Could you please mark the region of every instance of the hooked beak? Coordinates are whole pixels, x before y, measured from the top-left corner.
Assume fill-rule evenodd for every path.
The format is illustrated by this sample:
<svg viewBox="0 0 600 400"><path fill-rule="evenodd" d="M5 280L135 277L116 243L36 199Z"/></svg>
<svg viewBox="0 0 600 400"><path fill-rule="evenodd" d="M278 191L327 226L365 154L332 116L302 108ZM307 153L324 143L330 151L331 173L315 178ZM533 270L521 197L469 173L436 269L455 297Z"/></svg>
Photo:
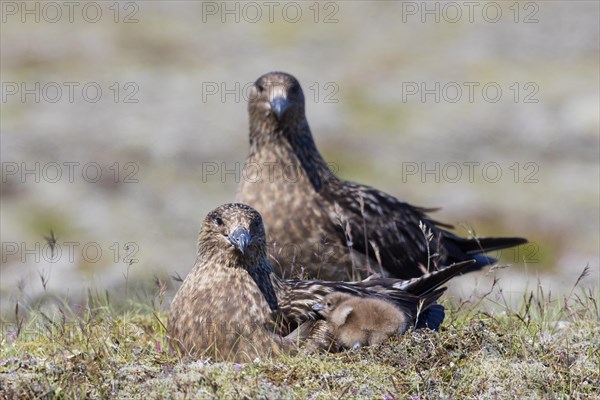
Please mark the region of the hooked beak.
<svg viewBox="0 0 600 400"><path fill-rule="evenodd" d="M228 238L231 244L238 250L243 254L245 254L248 245L251 239L251 236L247 229L242 227L238 227L230 234Z"/></svg>
<svg viewBox="0 0 600 400"><path fill-rule="evenodd" d="M312 305L312 309L315 311L319 312L323 310L325 308L319 303L315 303Z"/></svg>
<svg viewBox="0 0 600 400"><path fill-rule="evenodd" d="M283 114L287 108L289 103L288 102L284 97L278 96L276 97L275 97L270 101L270 105L272 110L276 116L278 120L281 120L281 118Z"/></svg>

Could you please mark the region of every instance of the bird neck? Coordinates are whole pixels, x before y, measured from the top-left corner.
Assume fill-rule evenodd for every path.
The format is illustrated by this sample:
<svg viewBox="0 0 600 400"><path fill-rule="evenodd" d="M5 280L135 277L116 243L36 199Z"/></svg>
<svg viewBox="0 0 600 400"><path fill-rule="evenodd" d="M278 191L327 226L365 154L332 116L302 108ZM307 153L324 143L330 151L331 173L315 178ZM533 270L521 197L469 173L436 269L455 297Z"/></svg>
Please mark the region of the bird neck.
<svg viewBox="0 0 600 400"><path fill-rule="evenodd" d="M277 312L278 306L277 297L271 279L271 275L274 271L265 255L264 261L246 270L259 288L273 313Z"/></svg>
<svg viewBox="0 0 600 400"><path fill-rule="evenodd" d="M271 155L266 159L272 159L278 163L283 163L286 167L293 163L299 166L317 192L321 190L324 185L337 179L319 152L316 146L306 119L304 119L299 123L281 126L269 125L257 127L251 124L250 135L250 151L249 162L263 160L267 151Z"/></svg>

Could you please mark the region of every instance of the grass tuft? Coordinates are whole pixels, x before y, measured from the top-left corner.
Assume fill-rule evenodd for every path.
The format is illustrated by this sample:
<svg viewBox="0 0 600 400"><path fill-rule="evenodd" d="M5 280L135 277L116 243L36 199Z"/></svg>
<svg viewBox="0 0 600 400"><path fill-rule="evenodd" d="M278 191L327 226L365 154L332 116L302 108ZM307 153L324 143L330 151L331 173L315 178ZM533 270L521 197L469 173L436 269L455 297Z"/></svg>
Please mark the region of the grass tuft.
<svg viewBox="0 0 600 400"><path fill-rule="evenodd" d="M249 364L215 363L208 360L183 360L169 354L166 339L166 312L160 310L167 286L157 278L155 284L156 295L145 302L130 300L123 306L114 306L108 294L90 290L86 304L78 308L59 303L57 312L48 313L39 303L35 309L16 304L15 313L3 319L0 353L0 398L178 398L300 398L315 399L348 398L382 399L473 398L598 398L600 394L600 316L598 306L598 290L580 287L581 280L590 270L586 266L568 295L559 298L543 291L540 285L524 294L516 306L505 298L501 290L492 295L499 283L494 282L490 291L463 301L445 301L447 317L439 333L424 330L412 331L379 345L335 354L284 356L271 360L258 360Z"/></svg>

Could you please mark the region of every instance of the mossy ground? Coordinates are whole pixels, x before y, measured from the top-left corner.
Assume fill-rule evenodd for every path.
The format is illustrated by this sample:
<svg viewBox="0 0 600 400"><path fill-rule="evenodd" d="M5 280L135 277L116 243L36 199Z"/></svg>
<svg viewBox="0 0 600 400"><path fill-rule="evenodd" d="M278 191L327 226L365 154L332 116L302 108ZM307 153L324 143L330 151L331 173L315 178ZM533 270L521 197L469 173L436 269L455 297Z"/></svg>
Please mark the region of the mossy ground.
<svg viewBox="0 0 600 400"><path fill-rule="evenodd" d="M108 301L91 295L87 305L77 312L66 306L57 308L58 312L52 317L39 309L18 310L3 322L0 356L0 398L277 398L329 399L335 398L397 399L480 398L502 399L525 398L598 398L600 394L600 335L598 290L576 288L570 295L552 300L539 290L524 295L520 306L512 307L488 295L475 302L452 304L447 301L447 318L440 332L413 331L378 346L340 353L287 356L272 360L257 360L250 364L216 363L209 360L183 360L169 355L165 335L166 314L155 305L131 303L125 307L112 306ZM490 305L497 310L490 313Z"/></svg>

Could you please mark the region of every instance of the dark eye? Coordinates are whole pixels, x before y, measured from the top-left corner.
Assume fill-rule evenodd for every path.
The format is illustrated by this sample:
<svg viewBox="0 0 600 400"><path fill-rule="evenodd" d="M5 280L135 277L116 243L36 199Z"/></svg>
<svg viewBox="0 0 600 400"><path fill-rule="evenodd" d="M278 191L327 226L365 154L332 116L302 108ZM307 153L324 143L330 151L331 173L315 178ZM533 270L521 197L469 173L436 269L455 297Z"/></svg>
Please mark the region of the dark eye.
<svg viewBox="0 0 600 400"><path fill-rule="evenodd" d="M289 92L291 96L297 96L299 93L299 87L298 85L294 85L290 88Z"/></svg>
<svg viewBox="0 0 600 400"><path fill-rule="evenodd" d="M214 218L215 223L219 226L222 226L223 224L223 220L218 216Z"/></svg>
<svg viewBox="0 0 600 400"><path fill-rule="evenodd" d="M327 307L331 307L332 303L331 305L331 302L327 302L326 305Z"/></svg>
<svg viewBox="0 0 600 400"><path fill-rule="evenodd" d="M262 92L260 93L264 92L264 86L258 83L255 84L255 85L259 92Z"/></svg>

